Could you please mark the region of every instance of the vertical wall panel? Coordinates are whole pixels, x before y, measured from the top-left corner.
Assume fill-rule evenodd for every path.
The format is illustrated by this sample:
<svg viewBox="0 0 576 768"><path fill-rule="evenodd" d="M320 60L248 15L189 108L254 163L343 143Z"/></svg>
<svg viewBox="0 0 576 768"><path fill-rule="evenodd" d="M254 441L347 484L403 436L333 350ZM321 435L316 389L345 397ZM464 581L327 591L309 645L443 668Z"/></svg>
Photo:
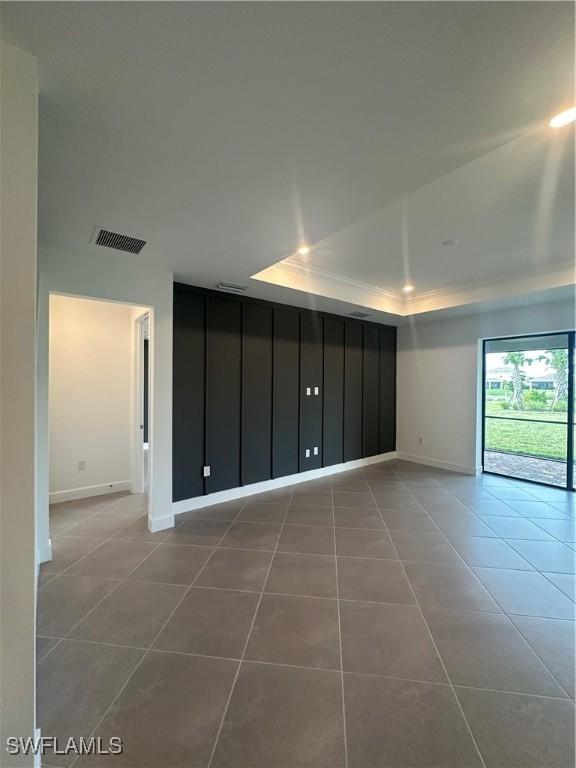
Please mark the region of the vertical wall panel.
<svg viewBox="0 0 576 768"><path fill-rule="evenodd" d="M380 327L380 453L396 450L396 327Z"/></svg>
<svg viewBox="0 0 576 768"><path fill-rule="evenodd" d="M362 458L362 431L363 421L362 404L363 356L363 340L362 325L351 322L345 322L345 374L344 397L344 460L348 461Z"/></svg>
<svg viewBox="0 0 576 768"><path fill-rule="evenodd" d="M322 411L323 387L323 319L315 314L304 313L301 317L300 358L300 471L318 468L322 466ZM306 450L310 450L310 456L306 456Z"/></svg>
<svg viewBox="0 0 576 768"><path fill-rule="evenodd" d="M324 317L324 324L323 384L324 390L323 407L324 411L323 420L323 465L327 466L343 462L344 440L344 320L334 317Z"/></svg>
<svg viewBox="0 0 576 768"><path fill-rule="evenodd" d="M273 395L273 478L297 473L299 465L298 458L299 432L299 335L300 317L298 312L275 308L274 313Z"/></svg>
<svg viewBox="0 0 576 768"><path fill-rule="evenodd" d="M205 365L205 310L206 300L204 296L175 290L173 313L173 500L176 501L202 495L204 491L204 481L202 475L202 467L204 463L204 387Z"/></svg>
<svg viewBox="0 0 576 768"><path fill-rule="evenodd" d="M211 467L211 475L206 481L206 492L210 493L240 486L241 369L241 349L242 305L239 301L210 297L208 305L206 399L206 461Z"/></svg>
<svg viewBox="0 0 576 768"><path fill-rule="evenodd" d="M363 414L363 456L366 457L378 454L380 433L379 422L379 402L380 398L379 375L379 327L374 325L364 325L363 330L363 396L362 400Z"/></svg>
<svg viewBox="0 0 576 768"><path fill-rule="evenodd" d="M242 485L270 479L272 471L271 453L272 449L272 386L273 310L265 305L250 303L244 305L243 350L242 372L243 386L242 451Z"/></svg>

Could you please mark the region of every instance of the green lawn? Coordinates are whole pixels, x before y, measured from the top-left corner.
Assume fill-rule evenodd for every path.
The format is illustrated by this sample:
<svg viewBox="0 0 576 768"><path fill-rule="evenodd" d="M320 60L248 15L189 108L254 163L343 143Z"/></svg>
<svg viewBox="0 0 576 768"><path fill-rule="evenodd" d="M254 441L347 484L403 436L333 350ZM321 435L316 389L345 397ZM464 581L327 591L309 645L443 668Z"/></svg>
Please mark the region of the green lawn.
<svg viewBox="0 0 576 768"><path fill-rule="evenodd" d="M566 452L567 428L565 424L558 423L542 424L513 420L519 418L553 422L559 422L566 421L567 413L544 411L518 411L501 409L496 401L486 401L486 415L493 415L505 418L499 419L486 419L485 434L485 446L487 450L502 451L552 459L566 460Z"/></svg>

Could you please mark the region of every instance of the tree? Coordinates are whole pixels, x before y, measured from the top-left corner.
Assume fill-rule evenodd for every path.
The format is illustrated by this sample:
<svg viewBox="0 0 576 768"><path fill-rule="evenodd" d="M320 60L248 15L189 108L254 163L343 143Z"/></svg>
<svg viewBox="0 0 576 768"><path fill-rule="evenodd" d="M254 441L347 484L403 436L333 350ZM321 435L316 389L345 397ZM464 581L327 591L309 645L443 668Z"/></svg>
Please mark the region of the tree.
<svg viewBox="0 0 576 768"><path fill-rule="evenodd" d="M555 374L555 391L554 396L549 410L553 410L557 403L562 400L567 399L568 387L568 351L565 349L549 350L542 356L539 359L546 361L548 367L554 370Z"/></svg>
<svg viewBox="0 0 576 768"><path fill-rule="evenodd" d="M523 410L523 375L520 369L523 366L532 364L532 359L526 357L523 352L509 352L504 359L504 364L513 366L512 377L512 393L509 401L514 409Z"/></svg>

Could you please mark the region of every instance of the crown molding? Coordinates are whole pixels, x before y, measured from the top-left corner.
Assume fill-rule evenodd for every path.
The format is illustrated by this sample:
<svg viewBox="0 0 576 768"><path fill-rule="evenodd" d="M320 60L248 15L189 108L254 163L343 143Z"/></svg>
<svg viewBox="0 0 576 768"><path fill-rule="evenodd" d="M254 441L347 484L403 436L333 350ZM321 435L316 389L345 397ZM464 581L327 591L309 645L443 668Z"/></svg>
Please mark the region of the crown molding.
<svg viewBox="0 0 576 768"><path fill-rule="evenodd" d="M255 279L359 305L371 309L405 317L494 299L574 284L576 268L573 260L564 260L546 264L530 271L520 270L503 273L487 279L464 283L455 283L437 288L417 292L409 297L405 297L376 285L364 282L308 264L304 264L296 258L289 257L254 275Z"/></svg>

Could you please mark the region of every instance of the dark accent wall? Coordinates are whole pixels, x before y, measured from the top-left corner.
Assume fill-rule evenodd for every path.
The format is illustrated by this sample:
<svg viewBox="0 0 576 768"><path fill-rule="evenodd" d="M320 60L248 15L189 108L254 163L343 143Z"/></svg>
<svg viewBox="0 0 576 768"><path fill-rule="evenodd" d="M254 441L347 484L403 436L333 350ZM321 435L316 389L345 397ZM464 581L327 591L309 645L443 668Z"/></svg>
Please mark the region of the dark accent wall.
<svg viewBox="0 0 576 768"><path fill-rule="evenodd" d="M175 501L391 451L395 449L396 328L300 309L175 283L174 294L173 423L173 497ZM210 466L210 476L203 478L203 467Z"/></svg>

